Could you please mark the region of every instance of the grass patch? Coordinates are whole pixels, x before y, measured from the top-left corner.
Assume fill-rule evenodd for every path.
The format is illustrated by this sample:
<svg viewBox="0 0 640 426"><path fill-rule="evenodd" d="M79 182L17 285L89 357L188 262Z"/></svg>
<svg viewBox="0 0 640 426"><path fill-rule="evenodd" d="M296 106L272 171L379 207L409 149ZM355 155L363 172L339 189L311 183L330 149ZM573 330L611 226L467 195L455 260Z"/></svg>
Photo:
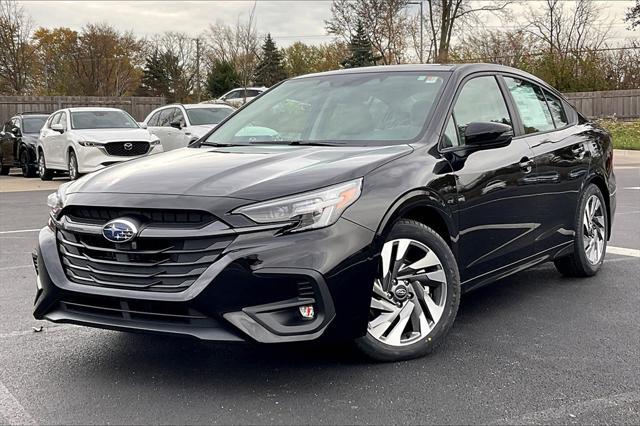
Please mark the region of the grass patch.
<svg viewBox="0 0 640 426"><path fill-rule="evenodd" d="M627 122L609 119L598 120L599 124L610 132L612 137L613 143L615 149L640 150L640 120L632 121Z"/></svg>

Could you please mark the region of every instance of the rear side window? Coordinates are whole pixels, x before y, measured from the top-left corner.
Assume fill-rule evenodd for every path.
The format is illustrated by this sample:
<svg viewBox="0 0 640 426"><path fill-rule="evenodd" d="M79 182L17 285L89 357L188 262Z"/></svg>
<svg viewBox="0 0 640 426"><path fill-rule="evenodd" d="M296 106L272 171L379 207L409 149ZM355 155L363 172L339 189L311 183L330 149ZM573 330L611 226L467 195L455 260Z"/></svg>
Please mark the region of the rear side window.
<svg viewBox="0 0 640 426"><path fill-rule="evenodd" d="M509 77L505 77L504 79L515 102L524 126L525 134L529 134L546 131L554 130L555 126L548 106L544 95L541 89L536 85L526 81Z"/></svg>
<svg viewBox="0 0 640 426"><path fill-rule="evenodd" d="M460 141L460 145L465 145L464 134L467 125L473 122L495 122L505 124L512 126L512 121L510 116L503 96L499 86L494 76L484 76L472 79L465 84L460 92L454 108L454 115Z"/></svg>
<svg viewBox="0 0 640 426"><path fill-rule="evenodd" d="M561 100L557 97L545 90L544 92L551 114L553 120L556 128L562 128L568 125L569 121Z"/></svg>

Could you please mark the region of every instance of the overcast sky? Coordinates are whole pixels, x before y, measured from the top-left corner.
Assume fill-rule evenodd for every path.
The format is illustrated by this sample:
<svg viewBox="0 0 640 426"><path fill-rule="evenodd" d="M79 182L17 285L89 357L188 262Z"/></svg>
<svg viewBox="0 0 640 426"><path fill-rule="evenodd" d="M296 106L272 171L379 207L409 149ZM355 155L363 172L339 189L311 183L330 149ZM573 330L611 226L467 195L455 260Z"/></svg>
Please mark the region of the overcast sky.
<svg viewBox="0 0 640 426"><path fill-rule="evenodd" d="M38 26L50 27L63 26L78 30L88 22L106 22L121 30L131 30L138 35L143 36L166 31L178 31L196 35L206 30L209 24L218 21L233 23L240 17L248 16L254 1L78 1L30 1L20 1ZM285 46L299 40L308 43L316 43L332 40L326 34L324 27L324 20L330 17L330 1L270 1L262 0L257 2L257 26L260 33L270 32L278 45ZM607 0L599 2L608 16L614 20L612 31L613 41L618 42L627 37L640 37L640 29L635 32L627 31L622 20L627 9L634 4L634 0ZM514 9L515 16L522 17L527 6L519 6ZM497 27L500 22L492 22L489 17L490 24Z"/></svg>

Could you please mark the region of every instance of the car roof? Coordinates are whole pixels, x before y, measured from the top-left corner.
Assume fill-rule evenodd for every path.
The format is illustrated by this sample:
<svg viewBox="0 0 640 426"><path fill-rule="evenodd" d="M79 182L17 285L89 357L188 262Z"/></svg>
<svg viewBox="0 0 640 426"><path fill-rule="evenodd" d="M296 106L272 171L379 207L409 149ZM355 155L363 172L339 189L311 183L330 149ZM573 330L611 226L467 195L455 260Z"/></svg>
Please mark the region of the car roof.
<svg viewBox="0 0 640 426"><path fill-rule="evenodd" d="M124 110L118 108L102 107L73 107L69 108L65 108L71 112L92 111L122 111Z"/></svg>
<svg viewBox="0 0 640 426"><path fill-rule="evenodd" d="M235 109L231 106L226 104L216 103L200 103L198 104L182 104L182 106L186 109L193 109L212 108L233 109Z"/></svg>
<svg viewBox="0 0 640 426"><path fill-rule="evenodd" d="M515 68L497 64L479 63L467 63L463 64L416 64L386 65L343 69L304 75L293 78L294 79L301 79L311 77L331 75L367 73L378 73L383 72L387 73L396 72L451 72L467 74L478 72L505 72L517 74L538 79L531 75L521 70Z"/></svg>
<svg viewBox="0 0 640 426"><path fill-rule="evenodd" d="M23 116L43 116L47 117L52 113L48 112L39 111L41 112L32 111L24 111L26 112L21 112L17 113L14 117Z"/></svg>
<svg viewBox="0 0 640 426"><path fill-rule="evenodd" d="M260 87L239 87L228 91L227 93L238 90L257 90L266 91L268 88L264 86Z"/></svg>

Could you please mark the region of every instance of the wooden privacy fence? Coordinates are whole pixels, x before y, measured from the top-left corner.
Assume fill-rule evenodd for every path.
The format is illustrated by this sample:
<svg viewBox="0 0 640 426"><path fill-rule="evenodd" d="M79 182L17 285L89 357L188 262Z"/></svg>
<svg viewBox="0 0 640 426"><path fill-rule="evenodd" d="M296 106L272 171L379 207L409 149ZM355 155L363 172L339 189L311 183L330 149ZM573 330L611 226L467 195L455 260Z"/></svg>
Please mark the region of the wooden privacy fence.
<svg viewBox="0 0 640 426"><path fill-rule="evenodd" d="M0 124L4 122L18 112L33 111L53 112L58 109L68 107L93 106L116 107L127 111L140 122L154 109L165 104L164 98L160 97L99 97L77 96L0 96ZM564 93L568 100L582 113L588 117L595 118L616 117L623 120L640 119L640 89L627 90Z"/></svg>
<svg viewBox="0 0 640 426"><path fill-rule="evenodd" d="M640 118L640 89L633 89L629 90L585 92L564 93L568 100L584 115L590 118L597 118L616 117L623 120L628 120Z"/></svg>
<svg viewBox="0 0 640 426"><path fill-rule="evenodd" d="M0 96L0 123L4 123L15 114L21 112L53 112L61 108L89 106L96 107L111 107L123 109L131 114L136 120L141 121L154 109L165 104L164 98L160 97L103 97L81 96Z"/></svg>

